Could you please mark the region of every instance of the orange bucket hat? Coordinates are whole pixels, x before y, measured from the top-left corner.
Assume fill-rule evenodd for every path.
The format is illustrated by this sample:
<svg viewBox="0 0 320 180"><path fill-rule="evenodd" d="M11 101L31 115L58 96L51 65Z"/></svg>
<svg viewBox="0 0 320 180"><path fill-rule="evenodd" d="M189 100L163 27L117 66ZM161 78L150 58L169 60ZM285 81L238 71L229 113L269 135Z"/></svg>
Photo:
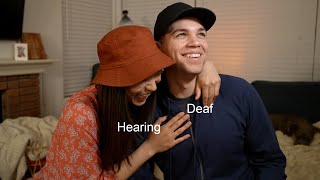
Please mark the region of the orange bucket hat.
<svg viewBox="0 0 320 180"><path fill-rule="evenodd" d="M109 32L101 39L97 45L97 49L100 65L99 69L92 83L116 87L121 87L130 86L142 81L162 69L174 64L174 61L166 55L160 51L155 42L152 33L148 28L140 26L121 26Z"/></svg>

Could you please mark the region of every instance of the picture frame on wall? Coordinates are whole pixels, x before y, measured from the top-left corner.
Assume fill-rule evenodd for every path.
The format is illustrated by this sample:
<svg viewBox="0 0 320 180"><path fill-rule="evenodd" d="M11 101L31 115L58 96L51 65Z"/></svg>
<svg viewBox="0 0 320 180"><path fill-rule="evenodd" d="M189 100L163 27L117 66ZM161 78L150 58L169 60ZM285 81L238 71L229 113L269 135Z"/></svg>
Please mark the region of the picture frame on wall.
<svg viewBox="0 0 320 180"><path fill-rule="evenodd" d="M27 61L28 59L28 44L26 43L15 43L14 46L14 59L17 61Z"/></svg>

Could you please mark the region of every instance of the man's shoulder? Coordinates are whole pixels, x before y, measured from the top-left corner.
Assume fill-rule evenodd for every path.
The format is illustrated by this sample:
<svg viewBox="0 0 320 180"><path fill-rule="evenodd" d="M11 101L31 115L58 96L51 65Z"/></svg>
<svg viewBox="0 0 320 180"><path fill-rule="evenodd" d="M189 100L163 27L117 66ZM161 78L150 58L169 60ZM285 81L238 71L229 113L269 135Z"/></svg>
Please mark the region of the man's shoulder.
<svg viewBox="0 0 320 180"><path fill-rule="evenodd" d="M221 81L220 94L225 94L225 95L229 94L230 95L234 95L238 94L239 95L243 95L245 92L246 94L254 91L254 89L252 85L244 79L239 77L229 75L221 74L220 75Z"/></svg>
<svg viewBox="0 0 320 180"><path fill-rule="evenodd" d="M220 74L221 82L221 86L233 87L237 86L238 88L242 87L246 87L251 85L247 82L247 81L242 78L230 75L222 74Z"/></svg>

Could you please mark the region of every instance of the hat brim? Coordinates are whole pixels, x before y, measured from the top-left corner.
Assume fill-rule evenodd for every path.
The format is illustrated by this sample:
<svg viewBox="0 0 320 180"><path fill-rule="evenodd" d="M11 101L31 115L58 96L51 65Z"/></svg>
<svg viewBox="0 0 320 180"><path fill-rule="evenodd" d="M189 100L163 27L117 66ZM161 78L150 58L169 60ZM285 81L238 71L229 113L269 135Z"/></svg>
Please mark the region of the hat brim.
<svg viewBox="0 0 320 180"><path fill-rule="evenodd" d="M180 19L187 17L193 17L199 20L204 27L207 31L213 26L216 20L216 16L215 15L212 11L205 8L197 7L195 7L191 9L188 9L179 14L172 22L172 23Z"/></svg>
<svg viewBox="0 0 320 180"><path fill-rule="evenodd" d="M93 81L92 82L96 84L100 84L108 86L117 87L124 87L131 86L140 82L149 77L155 73L165 68L174 64L175 62L171 58L164 54L158 49L153 55L146 59L127 66L120 67L109 69L104 69L100 66L98 71Z"/></svg>

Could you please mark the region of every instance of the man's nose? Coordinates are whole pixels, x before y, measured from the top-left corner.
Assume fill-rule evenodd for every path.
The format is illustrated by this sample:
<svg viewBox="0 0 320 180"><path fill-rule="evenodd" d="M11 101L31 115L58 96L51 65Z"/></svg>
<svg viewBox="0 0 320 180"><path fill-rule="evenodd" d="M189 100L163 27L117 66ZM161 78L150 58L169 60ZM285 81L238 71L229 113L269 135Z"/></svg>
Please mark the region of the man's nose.
<svg viewBox="0 0 320 180"><path fill-rule="evenodd" d="M199 47L201 44L199 38L198 39L197 35L191 35L189 39L189 41L188 45L192 47Z"/></svg>

